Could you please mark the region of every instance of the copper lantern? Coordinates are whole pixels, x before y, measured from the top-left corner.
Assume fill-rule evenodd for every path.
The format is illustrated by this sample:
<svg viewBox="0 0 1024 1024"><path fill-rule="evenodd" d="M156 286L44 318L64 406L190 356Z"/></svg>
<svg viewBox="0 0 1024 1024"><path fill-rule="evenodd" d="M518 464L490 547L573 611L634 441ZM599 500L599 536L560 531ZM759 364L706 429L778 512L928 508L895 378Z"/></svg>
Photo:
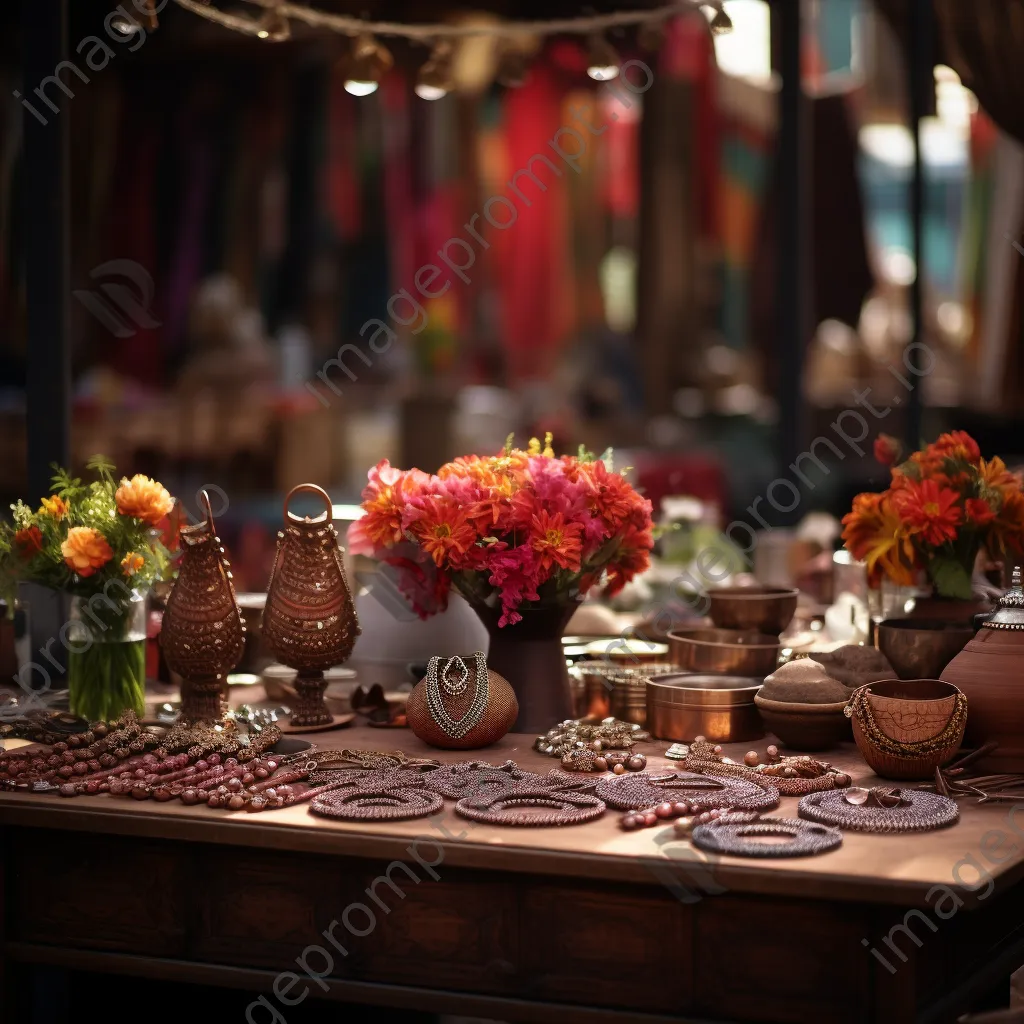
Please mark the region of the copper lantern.
<svg viewBox="0 0 1024 1024"><path fill-rule="evenodd" d="M323 699L326 686L324 671L349 659L360 630L344 568L336 531L332 523L332 503L326 491L312 484L301 484L290 492L284 501L284 529L280 531L263 620L263 637L281 663L298 670L295 684L298 700L291 717L293 727L330 726L334 720ZM315 493L325 503L326 512L314 518L297 516L289 511L289 502L299 492Z"/></svg>
<svg viewBox="0 0 1024 1024"><path fill-rule="evenodd" d="M183 557L163 615L160 642L168 667L182 677L181 724L213 724L222 722L226 708L226 675L241 659L244 649L244 628L227 561L216 530L208 494L204 489L200 495L206 514L205 521L181 528L179 532Z"/></svg>

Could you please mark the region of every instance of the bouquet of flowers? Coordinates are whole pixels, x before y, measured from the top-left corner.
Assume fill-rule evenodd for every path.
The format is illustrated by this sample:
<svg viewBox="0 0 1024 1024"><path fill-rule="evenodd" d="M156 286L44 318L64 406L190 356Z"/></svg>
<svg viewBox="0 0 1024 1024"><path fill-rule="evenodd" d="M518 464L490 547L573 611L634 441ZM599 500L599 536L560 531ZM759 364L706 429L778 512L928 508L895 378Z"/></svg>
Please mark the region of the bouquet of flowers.
<svg viewBox="0 0 1024 1024"><path fill-rule="evenodd" d="M543 445L534 438L526 451L513 448L511 436L502 453L495 456L463 456L441 467L436 475L391 467L386 459L370 470L362 504L365 516L349 529L349 545L352 552L370 555L399 568L399 585L421 618L445 608L452 586L476 607L500 608L499 627L519 623L525 606L566 607L602 580L612 595L648 566L653 544L651 506L610 464L611 455L598 459L581 448L576 456L554 456L549 434Z"/></svg>
<svg viewBox="0 0 1024 1024"><path fill-rule="evenodd" d="M852 511L844 517L843 543L855 558L866 562L872 586L884 576L901 585L913 585L924 570L938 596L966 600L972 597L971 575L978 553L984 548L992 558L1003 558L1009 553L1024 554L1024 494L1020 477L1008 471L1001 458L982 459L978 444L966 432L954 430L900 463L900 443L883 434L875 441L875 457L892 470L890 488L880 493L861 493L854 499Z"/></svg>
<svg viewBox="0 0 1024 1024"><path fill-rule="evenodd" d="M162 485L142 475L116 480L112 463L97 455L87 463L97 478L87 485L55 466L52 494L34 511L20 500L12 506L12 522L0 524L0 592L12 610L18 582L31 582L74 595L71 621L58 638L68 650L68 679L72 712L92 720L116 718L126 707L144 714L145 654L144 593L148 586L163 575L169 558L156 529L173 509L173 499Z"/></svg>

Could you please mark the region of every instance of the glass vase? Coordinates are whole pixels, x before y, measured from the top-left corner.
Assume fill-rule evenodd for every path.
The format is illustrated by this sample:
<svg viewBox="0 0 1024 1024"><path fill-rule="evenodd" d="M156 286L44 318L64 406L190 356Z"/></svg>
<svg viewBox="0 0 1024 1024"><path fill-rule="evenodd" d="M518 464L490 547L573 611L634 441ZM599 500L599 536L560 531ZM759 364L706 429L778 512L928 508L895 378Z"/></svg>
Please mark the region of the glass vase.
<svg viewBox="0 0 1024 1024"><path fill-rule="evenodd" d="M141 720L145 713L146 651L146 596L133 590L128 599L115 599L99 594L88 597L74 595L72 599L71 617L67 633L69 706L71 713L93 721L113 721L131 708Z"/></svg>

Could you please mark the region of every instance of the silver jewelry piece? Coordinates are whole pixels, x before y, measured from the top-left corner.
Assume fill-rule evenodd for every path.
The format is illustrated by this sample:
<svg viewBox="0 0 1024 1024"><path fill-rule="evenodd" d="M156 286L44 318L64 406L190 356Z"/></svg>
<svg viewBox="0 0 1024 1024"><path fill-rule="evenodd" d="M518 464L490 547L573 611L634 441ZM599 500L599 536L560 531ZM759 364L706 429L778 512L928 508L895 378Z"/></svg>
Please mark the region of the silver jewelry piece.
<svg viewBox="0 0 1024 1024"><path fill-rule="evenodd" d="M426 681L426 693L428 709L435 723L451 738L458 739L464 736L481 721L489 700L489 680L486 659L482 652L475 652L475 668L474 694L469 707L462 717L454 719L445 707L441 691L441 686L451 696L459 696L468 690L470 671L462 658L456 656L449 658L439 673L442 658L434 657L429 660Z"/></svg>

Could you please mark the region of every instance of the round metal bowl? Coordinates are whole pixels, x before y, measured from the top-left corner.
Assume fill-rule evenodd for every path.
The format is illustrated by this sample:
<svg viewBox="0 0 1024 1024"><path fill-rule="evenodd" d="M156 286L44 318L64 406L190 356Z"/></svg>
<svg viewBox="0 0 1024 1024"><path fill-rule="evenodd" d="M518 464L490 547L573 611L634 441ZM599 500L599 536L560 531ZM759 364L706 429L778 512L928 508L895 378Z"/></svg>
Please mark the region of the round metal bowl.
<svg viewBox="0 0 1024 1024"><path fill-rule="evenodd" d="M730 630L718 628L696 628L669 633L670 661L685 671L721 675L755 677L761 680L776 669L781 645L777 636L746 630Z"/></svg>
<svg viewBox="0 0 1024 1024"><path fill-rule="evenodd" d="M756 586L752 587L726 587L710 589L707 593L710 604L709 615L716 627L727 629L751 630L764 633L778 635L790 624L797 606L798 590L790 588Z"/></svg>
<svg viewBox="0 0 1024 1024"><path fill-rule="evenodd" d="M765 733L754 700L761 685L759 678L688 673L674 673L654 676L646 681L647 727L653 736L678 742L690 741L700 734L712 742L738 742L758 739Z"/></svg>

